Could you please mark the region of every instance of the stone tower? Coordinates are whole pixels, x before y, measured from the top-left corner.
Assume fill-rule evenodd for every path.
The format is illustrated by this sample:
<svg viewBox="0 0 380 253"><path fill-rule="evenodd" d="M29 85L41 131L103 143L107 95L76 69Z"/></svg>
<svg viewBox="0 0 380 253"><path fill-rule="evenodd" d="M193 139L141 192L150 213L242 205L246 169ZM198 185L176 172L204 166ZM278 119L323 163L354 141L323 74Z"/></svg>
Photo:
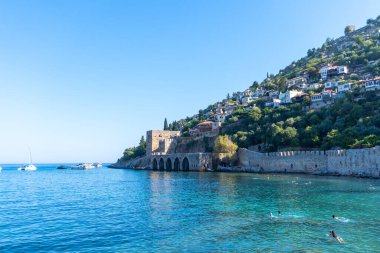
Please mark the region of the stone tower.
<svg viewBox="0 0 380 253"><path fill-rule="evenodd" d="M146 142L147 144L146 150L146 154L149 156L155 153L166 154L172 154L175 152L175 148L177 141L177 139L180 135L180 131L168 131L152 130L147 132Z"/></svg>

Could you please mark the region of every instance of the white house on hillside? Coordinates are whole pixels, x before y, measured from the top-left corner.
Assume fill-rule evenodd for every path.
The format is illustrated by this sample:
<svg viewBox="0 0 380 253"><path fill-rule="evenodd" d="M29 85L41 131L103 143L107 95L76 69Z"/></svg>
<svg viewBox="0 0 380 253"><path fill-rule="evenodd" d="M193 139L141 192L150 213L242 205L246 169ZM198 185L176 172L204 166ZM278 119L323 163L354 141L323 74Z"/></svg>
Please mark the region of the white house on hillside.
<svg viewBox="0 0 380 253"><path fill-rule="evenodd" d="M218 121L217 122L213 122L212 127L212 131L214 131L220 128L222 123L223 122Z"/></svg>
<svg viewBox="0 0 380 253"><path fill-rule="evenodd" d="M317 93L313 94L310 96L311 102L318 102L323 101L323 98L322 93Z"/></svg>
<svg viewBox="0 0 380 253"><path fill-rule="evenodd" d="M252 90L248 88L249 89L246 89L243 93L243 97L251 97L253 94Z"/></svg>
<svg viewBox="0 0 380 253"><path fill-rule="evenodd" d="M279 99L282 101L280 102L286 104L288 103L292 103L292 98L298 95L302 94L302 91L293 90L289 90L284 93L280 92L279 97Z"/></svg>
<svg viewBox="0 0 380 253"><path fill-rule="evenodd" d="M311 83L313 84L308 84L307 87L307 89L317 89L321 87L321 84L319 83Z"/></svg>
<svg viewBox="0 0 380 253"><path fill-rule="evenodd" d="M335 82L327 82L323 85L325 85L325 89L330 89L334 87L337 87L339 85L338 82L334 81Z"/></svg>
<svg viewBox="0 0 380 253"><path fill-rule="evenodd" d="M266 91L264 88L260 87L257 89L256 90L253 95L255 97L260 97L264 96L264 95Z"/></svg>
<svg viewBox="0 0 380 253"><path fill-rule="evenodd" d="M329 104L331 104L332 100L333 97L336 93L332 91L325 91L321 93L316 93L311 95L310 98L313 106L320 107L325 106Z"/></svg>
<svg viewBox="0 0 380 253"><path fill-rule="evenodd" d="M220 122L224 122L226 117L226 115L224 114L216 114L215 116L215 120Z"/></svg>
<svg viewBox="0 0 380 253"><path fill-rule="evenodd" d="M275 97L279 95L279 91L275 90L271 90L273 91L269 91L268 94L270 98L271 98Z"/></svg>
<svg viewBox="0 0 380 253"><path fill-rule="evenodd" d="M307 81L307 79L305 77L301 76L297 77L296 77L288 80L287 85L288 88L294 86L300 87L301 86L306 85Z"/></svg>
<svg viewBox="0 0 380 253"><path fill-rule="evenodd" d="M281 102L281 100L279 99L273 98L272 101L266 102L265 105L267 107L271 107L276 108L280 106Z"/></svg>
<svg viewBox="0 0 380 253"><path fill-rule="evenodd" d="M380 90L380 77L377 77L372 79L366 80L365 85L366 92L367 91L376 90Z"/></svg>
<svg viewBox="0 0 380 253"><path fill-rule="evenodd" d="M243 103L241 104L246 104L250 103L254 101L254 98L250 96L248 97L243 97L241 101Z"/></svg>
<svg viewBox="0 0 380 253"><path fill-rule="evenodd" d="M348 74L348 68L345 66L334 66L328 65L326 66L321 68L319 72L320 72L322 80L325 80L329 78L330 77L344 74Z"/></svg>
<svg viewBox="0 0 380 253"><path fill-rule="evenodd" d="M351 83L345 83L343 84L339 84L338 87L338 92L343 92L351 90L353 87Z"/></svg>
<svg viewBox="0 0 380 253"><path fill-rule="evenodd" d="M216 114L222 114L223 112L223 108L221 107L217 107L215 111Z"/></svg>

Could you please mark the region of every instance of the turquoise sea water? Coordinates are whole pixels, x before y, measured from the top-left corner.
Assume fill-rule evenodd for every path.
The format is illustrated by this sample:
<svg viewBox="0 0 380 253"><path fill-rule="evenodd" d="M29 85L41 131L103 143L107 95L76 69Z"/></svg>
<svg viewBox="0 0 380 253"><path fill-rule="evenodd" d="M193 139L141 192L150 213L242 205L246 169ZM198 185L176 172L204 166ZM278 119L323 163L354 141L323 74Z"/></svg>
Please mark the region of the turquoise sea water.
<svg viewBox="0 0 380 253"><path fill-rule="evenodd" d="M39 165L38 171L33 172L17 171L17 166L4 166L0 176L0 252L253 252L380 252L380 180L309 176L213 173L177 172L158 172L108 169L104 168L85 171L67 170L57 170L55 165ZM333 229L346 241L341 245L326 235ZM269 218L269 211L276 215L279 209L285 215L273 219ZM342 222L331 218L332 214L345 218Z"/></svg>

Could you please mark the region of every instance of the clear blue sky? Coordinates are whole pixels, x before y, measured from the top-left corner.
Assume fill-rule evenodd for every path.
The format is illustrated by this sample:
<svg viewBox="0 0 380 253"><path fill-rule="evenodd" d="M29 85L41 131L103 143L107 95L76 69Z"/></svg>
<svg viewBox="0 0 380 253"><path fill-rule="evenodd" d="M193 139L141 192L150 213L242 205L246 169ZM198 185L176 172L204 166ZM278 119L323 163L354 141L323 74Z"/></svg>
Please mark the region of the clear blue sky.
<svg viewBox="0 0 380 253"><path fill-rule="evenodd" d="M368 18L374 18L380 14L380 0L364 1L323 0L315 1L294 0L284 1L241 1L205 0L177 1L55 0L38 1L2 0L0 7L0 163L22 163L28 161L27 145L31 146L35 162L115 161L126 147L137 144L141 136L149 129L162 129L165 116L171 121L195 114L199 110L225 97L227 93L246 89L254 80L261 81L268 73L276 73L291 62L305 55L309 48L318 47L329 37L336 38L342 35L345 25L363 26Z"/></svg>

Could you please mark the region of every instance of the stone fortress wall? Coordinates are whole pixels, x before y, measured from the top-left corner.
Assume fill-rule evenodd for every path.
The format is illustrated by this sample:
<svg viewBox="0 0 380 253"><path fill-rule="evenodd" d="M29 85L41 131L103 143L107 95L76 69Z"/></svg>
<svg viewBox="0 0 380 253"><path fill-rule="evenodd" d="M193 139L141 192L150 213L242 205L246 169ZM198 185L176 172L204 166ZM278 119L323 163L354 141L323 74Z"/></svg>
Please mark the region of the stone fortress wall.
<svg viewBox="0 0 380 253"><path fill-rule="evenodd" d="M215 155L206 152L215 136L208 137L206 136L193 138L185 137L181 137L179 131L170 131L152 130L147 132L146 143L147 141L147 146L146 157L139 159L144 162L136 162L132 163L128 162L124 165L125 167L138 168L145 167L146 169L172 171L204 171L214 167Z"/></svg>
<svg viewBox="0 0 380 253"><path fill-rule="evenodd" d="M166 131L156 130L152 130L147 132L146 142L147 146L146 151L148 156L154 154L152 153L157 153L168 154L175 153L175 150L176 144L180 136L180 132L178 131Z"/></svg>
<svg viewBox="0 0 380 253"><path fill-rule="evenodd" d="M335 175L367 177L380 178L380 146L364 149L337 150L321 151L290 151L267 153L263 153L252 151L245 149L239 149L238 154L239 166L230 168L222 167L218 167L223 154L213 154L205 151L213 140L205 137L194 139L184 137L180 137L180 132L176 131L167 131L153 130L147 132L147 151L146 156L138 158L122 163L118 163L113 167L124 168L134 168L160 170L170 171L174 170L191 171L197 171L214 170L216 169L237 172L298 173L326 175Z"/></svg>
<svg viewBox="0 0 380 253"><path fill-rule="evenodd" d="M364 149L337 150L323 151L291 151L268 153L262 153L246 150L248 149L240 149L238 153L240 167L236 167L235 171L265 172L284 173L300 173L315 174L332 175L355 176L380 178L380 146Z"/></svg>
<svg viewBox="0 0 380 253"><path fill-rule="evenodd" d="M209 153L179 153L177 154L153 155L148 158L150 159L149 166L146 167L146 169L165 171L205 171L211 169L213 160L213 154Z"/></svg>
<svg viewBox="0 0 380 253"><path fill-rule="evenodd" d="M206 153L210 151L217 136L213 133L208 135L192 137L181 137L179 131L170 131L152 130L147 132L146 140L147 144L147 155L149 156L153 154L161 154L190 153Z"/></svg>
<svg viewBox="0 0 380 253"><path fill-rule="evenodd" d="M349 175L360 176L375 177L380 178L380 146L376 146L376 147L364 149L335 150L330 151L326 151L328 159L328 174Z"/></svg>

